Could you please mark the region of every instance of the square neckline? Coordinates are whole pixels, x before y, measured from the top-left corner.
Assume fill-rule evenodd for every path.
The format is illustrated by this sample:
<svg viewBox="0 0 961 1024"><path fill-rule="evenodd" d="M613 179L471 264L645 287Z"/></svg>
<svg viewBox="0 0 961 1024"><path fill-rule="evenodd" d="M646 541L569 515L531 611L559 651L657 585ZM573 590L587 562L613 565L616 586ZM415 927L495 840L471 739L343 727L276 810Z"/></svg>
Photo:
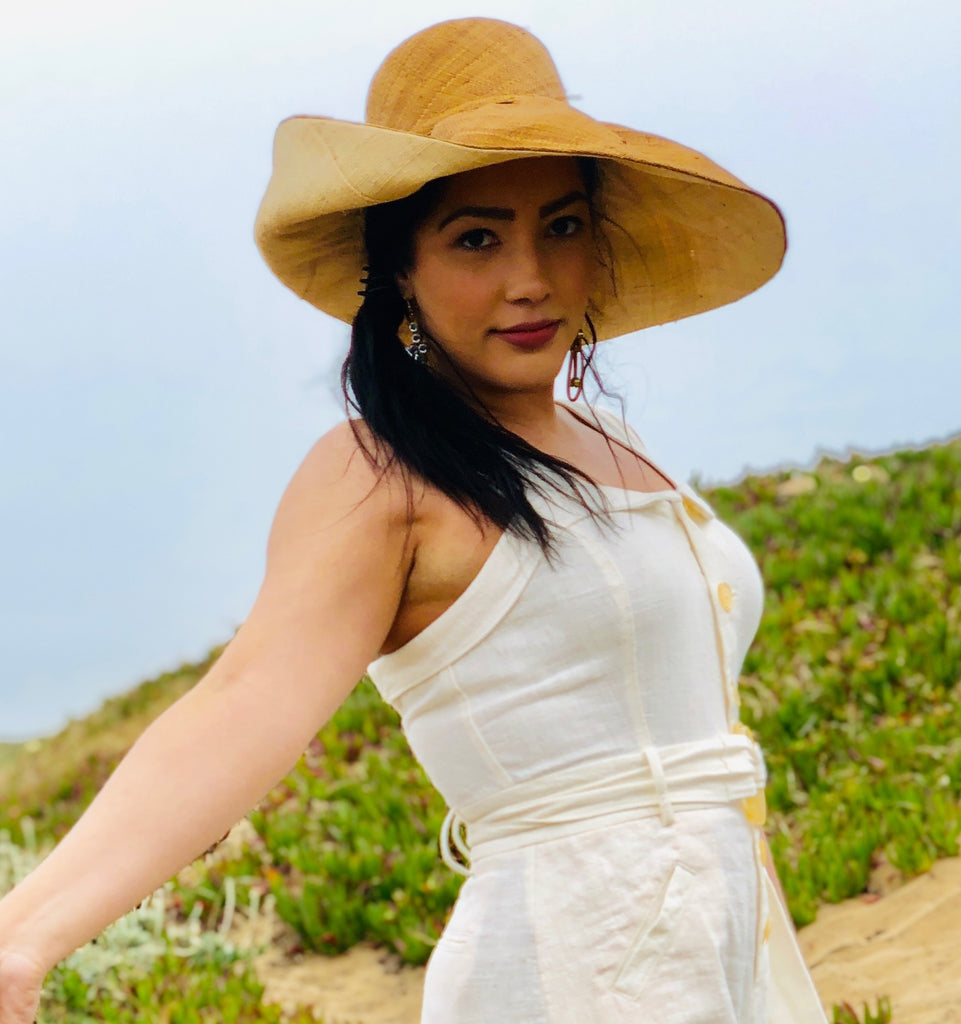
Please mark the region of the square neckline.
<svg viewBox="0 0 961 1024"><path fill-rule="evenodd" d="M501 580L511 566L534 565L536 545L532 547L508 530L502 530L487 556L462 593L433 620L398 648L378 656L367 668L372 676L384 669L406 675L412 665L419 662L454 623L458 623L478 594L490 585L491 577ZM672 487L651 491L633 490L618 484L602 484L592 481L593 485L608 498L606 512L635 512L663 502L682 504L689 514L708 520L713 518L713 512L688 483L673 486L673 481L645 456L626 445L631 452L653 467ZM556 499L542 506L537 496L531 496L538 510L549 517L558 510ZM565 402L558 401L554 404L569 410L574 418L595 429L596 425L586 421ZM609 410L600 409L597 416L615 418ZM624 426L616 420L614 433L622 433L615 428ZM618 444L626 444L615 436Z"/></svg>

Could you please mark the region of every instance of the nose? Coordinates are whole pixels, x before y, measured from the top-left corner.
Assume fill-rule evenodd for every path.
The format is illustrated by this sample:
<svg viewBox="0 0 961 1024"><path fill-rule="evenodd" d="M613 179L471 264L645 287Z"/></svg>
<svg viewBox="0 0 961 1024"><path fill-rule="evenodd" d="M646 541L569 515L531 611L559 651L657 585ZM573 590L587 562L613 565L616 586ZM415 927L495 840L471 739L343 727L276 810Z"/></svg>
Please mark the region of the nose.
<svg viewBox="0 0 961 1024"><path fill-rule="evenodd" d="M505 288L505 296L509 302L537 304L548 298L551 292L549 271L544 255L535 244L527 244L516 249L510 260Z"/></svg>

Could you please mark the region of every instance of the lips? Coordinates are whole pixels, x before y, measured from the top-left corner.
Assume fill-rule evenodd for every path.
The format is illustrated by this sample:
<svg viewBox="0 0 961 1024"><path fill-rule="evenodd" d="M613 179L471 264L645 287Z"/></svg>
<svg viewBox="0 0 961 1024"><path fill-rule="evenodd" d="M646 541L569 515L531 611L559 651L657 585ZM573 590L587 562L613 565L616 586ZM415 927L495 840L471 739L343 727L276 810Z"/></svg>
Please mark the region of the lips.
<svg viewBox="0 0 961 1024"><path fill-rule="evenodd" d="M511 344L523 348L537 348L548 344L554 337L561 322L560 320L543 320L539 321L516 324L504 329L497 330L493 332Z"/></svg>

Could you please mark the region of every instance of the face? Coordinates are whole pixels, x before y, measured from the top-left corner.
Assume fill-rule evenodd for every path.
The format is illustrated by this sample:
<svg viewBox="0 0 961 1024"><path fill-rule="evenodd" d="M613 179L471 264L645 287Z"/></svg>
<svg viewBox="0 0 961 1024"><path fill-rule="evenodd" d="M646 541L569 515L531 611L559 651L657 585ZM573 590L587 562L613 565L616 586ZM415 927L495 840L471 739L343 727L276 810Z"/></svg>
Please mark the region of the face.
<svg viewBox="0 0 961 1024"><path fill-rule="evenodd" d="M403 296L415 300L423 330L445 355L434 355L431 365L455 384L466 385L483 399L503 394L550 390L576 334L582 325L598 263L588 196L575 158L532 158L467 172L450 178L437 206L413 236L413 266L397 279Z"/></svg>

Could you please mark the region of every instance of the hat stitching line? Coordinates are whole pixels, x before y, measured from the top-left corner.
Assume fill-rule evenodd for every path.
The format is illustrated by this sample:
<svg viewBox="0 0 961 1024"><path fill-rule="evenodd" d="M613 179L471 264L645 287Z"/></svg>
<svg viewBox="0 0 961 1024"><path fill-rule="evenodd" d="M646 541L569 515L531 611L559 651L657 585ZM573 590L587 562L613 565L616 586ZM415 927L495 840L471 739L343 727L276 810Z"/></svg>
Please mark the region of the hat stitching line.
<svg viewBox="0 0 961 1024"><path fill-rule="evenodd" d="M479 111L488 106L509 105L519 105L517 101L547 101L552 104L560 104L566 112L584 113L571 105L566 96L562 98L537 94L514 93L494 94L465 101L455 106L445 109L442 117L438 118L433 122L434 126L452 117L468 112ZM420 134L418 131L412 134Z"/></svg>
<svg viewBox="0 0 961 1024"><path fill-rule="evenodd" d="M321 140L333 166L346 187L356 196L364 200L368 203L376 203L376 199L374 195L368 194L358 189L352 181L347 176L343 170L339 160L327 141L322 138Z"/></svg>

